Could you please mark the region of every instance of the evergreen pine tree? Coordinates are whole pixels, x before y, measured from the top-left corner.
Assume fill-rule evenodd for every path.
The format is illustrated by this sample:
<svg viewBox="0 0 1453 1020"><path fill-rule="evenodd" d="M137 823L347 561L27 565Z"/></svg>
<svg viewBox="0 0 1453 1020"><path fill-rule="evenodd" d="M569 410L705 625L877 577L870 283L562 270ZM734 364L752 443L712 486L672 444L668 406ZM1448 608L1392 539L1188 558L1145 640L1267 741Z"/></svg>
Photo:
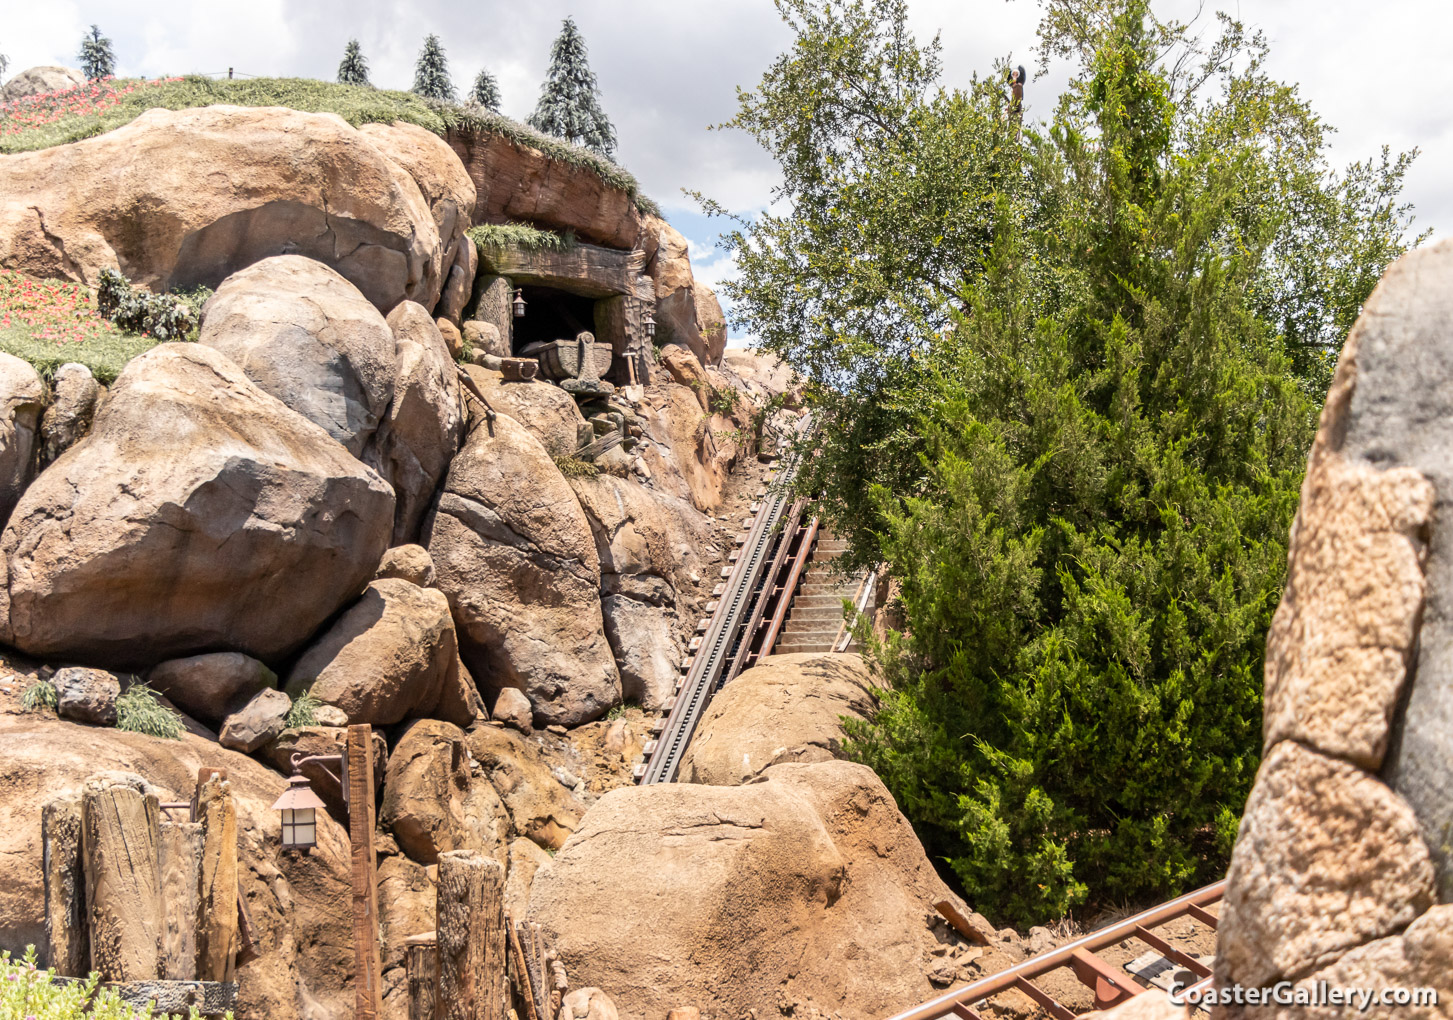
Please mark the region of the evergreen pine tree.
<svg viewBox="0 0 1453 1020"><path fill-rule="evenodd" d="M337 81L343 84L367 86L371 85L368 76L368 65L357 39L350 39L345 48L345 52L337 72Z"/></svg>
<svg viewBox="0 0 1453 1020"><path fill-rule="evenodd" d="M416 63L414 84L411 91L427 98L453 101L456 97L456 92L449 74L446 57L437 35L431 33L426 38L423 49Z"/></svg>
<svg viewBox="0 0 1453 1020"><path fill-rule="evenodd" d="M494 112L499 112L501 99L497 81L493 75L486 69L481 69L476 78L469 97L474 102Z"/></svg>
<svg viewBox="0 0 1453 1020"><path fill-rule="evenodd" d="M81 67L89 81L115 75L115 59L110 39L102 36L97 25L93 24L83 39L79 54Z"/></svg>
<svg viewBox="0 0 1453 1020"><path fill-rule="evenodd" d="M560 137L593 150L608 158L613 158L616 139L614 128L600 106L597 82L589 66L585 42L573 20L567 17L551 50L551 61L536 110L529 120L529 125L544 133Z"/></svg>

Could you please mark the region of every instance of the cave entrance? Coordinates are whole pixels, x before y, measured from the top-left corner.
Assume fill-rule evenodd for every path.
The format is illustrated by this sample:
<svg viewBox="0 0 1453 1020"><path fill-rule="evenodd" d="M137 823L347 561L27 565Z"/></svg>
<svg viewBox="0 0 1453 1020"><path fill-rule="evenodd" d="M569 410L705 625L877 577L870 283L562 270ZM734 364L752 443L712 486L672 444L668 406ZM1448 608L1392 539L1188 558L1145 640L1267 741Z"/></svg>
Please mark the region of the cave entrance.
<svg viewBox="0 0 1453 1020"><path fill-rule="evenodd" d="M594 332L594 299L549 287L524 285L520 287L526 304L525 316L513 320L512 349L517 355L527 344L573 338L581 331Z"/></svg>

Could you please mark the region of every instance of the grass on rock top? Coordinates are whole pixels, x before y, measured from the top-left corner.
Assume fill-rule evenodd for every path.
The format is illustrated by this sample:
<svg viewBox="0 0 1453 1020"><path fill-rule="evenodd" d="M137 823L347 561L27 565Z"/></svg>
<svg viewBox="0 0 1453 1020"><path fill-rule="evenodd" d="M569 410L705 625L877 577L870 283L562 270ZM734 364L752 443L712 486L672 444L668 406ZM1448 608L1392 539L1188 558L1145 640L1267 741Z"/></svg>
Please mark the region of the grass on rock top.
<svg viewBox="0 0 1453 1020"><path fill-rule="evenodd" d="M591 170L612 186L628 192L642 212L659 214L659 208L641 192L633 175L596 153L543 134L484 108L425 99L413 93L297 78L212 79L193 76L152 80L104 79L64 92L47 94L0 104L0 154L31 151L85 139L126 125L148 109L159 108L176 110L222 104L255 107L275 105L305 112L334 113L355 127L366 123L402 121L418 125L442 136L451 128L496 134L544 152L556 160Z"/></svg>

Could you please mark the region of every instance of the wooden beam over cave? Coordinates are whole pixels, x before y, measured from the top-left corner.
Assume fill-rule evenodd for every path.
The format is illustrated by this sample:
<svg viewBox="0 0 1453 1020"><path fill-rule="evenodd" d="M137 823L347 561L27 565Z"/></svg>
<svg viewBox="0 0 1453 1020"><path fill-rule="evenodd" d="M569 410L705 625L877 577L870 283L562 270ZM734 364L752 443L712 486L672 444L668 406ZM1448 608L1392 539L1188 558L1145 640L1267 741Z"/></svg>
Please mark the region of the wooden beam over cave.
<svg viewBox="0 0 1453 1020"><path fill-rule="evenodd" d="M632 280L644 269L645 253L639 250L627 251L586 244L578 244L565 251L531 250L510 246L481 246L481 273L508 277L515 286L540 286L597 299L632 293Z"/></svg>

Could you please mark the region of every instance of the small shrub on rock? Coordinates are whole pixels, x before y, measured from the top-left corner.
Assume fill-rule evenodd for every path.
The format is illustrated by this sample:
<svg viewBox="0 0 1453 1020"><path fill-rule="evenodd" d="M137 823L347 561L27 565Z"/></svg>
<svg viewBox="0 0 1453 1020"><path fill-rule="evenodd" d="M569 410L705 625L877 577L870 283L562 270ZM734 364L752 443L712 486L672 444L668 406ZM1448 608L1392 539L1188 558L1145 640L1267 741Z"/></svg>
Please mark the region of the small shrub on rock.
<svg viewBox="0 0 1453 1020"><path fill-rule="evenodd" d="M132 684L117 700L117 729L144 734L162 739L181 739L184 728L180 716L160 702L158 695L145 684L138 682Z"/></svg>
<svg viewBox="0 0 1453 1020"><path fill-rule="evenodd" d="M99 974L82 981L55 982L55 971L37 968L35 947L29 946L21 960L13 960L9 951L0 953L0 1017L30 1020L144 1020L152 1015L152 1009L135 1010L121 999L114 990L99 986ZM189 1020L201 1020L201 1015L193 1006L189 1012ZM223 1020L233 1020L233 1014L228 1012Z"/></svg>
<svg viewBox="0 0 1453 1020"><path fill-rule="evenodd" d="M309 692L304 692L294 700L285 718L285 726L290 729L316 725L316 711L322 704L321 700L315 697Z"/></svg>
<svg viewBox="0 0 1453 1020"><path fill-rule="evenodd" d="M21 706L24 711L33 712L45 709L56 710L58 703L58 694L54 684L44 679L38 679L28 687L22 695Z"/></svg>
<svg viewBox="0 0 1453 1020"><path fill-rule="evenodd" d="M199 317L192 301L182 296L166 294L158 295L134 289L122 275L114 270L103 269L96 297L100 314L120 328L149 335L161 340L178 340L186 338L197 329Z"/></svg>

